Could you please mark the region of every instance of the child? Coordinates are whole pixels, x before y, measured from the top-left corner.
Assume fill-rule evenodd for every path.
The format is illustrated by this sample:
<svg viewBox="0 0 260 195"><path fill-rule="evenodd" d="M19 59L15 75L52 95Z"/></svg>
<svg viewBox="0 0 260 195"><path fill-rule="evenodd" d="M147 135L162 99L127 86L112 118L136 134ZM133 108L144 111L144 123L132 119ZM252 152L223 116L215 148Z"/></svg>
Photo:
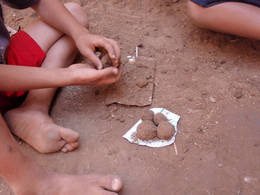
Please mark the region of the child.
<svg viewBox="0 0 260 195"><path fill-rule="evenodd" d="M48 195L65 194L81 195L85 194L96 195L102 194L106 195L115 194L122 188L122 182L117 176L107 176L87 175L83 176L63 175L47 172L28 157L24 156L19 149L18 145L12 136L8 127L19 137L25 141L38 151L42 153L47 153L59 151L68 152L77 148L79 136L76 132L56 125L48 115L49 107L56 88L68 85L96 85L109 84L117 81L121 74L118 68L120 61L120 49L114 40L89 33L87 17L81 7L74 3L68 3L63 6L59 0L4 0L3 2L12 7L20 9L32 7L42 18L10 38L3 22L2 8L0 14L0 65L0 110L4 117L0 116L0 174L11 187L16 194L44 194ZM107 51L115 67L103 69L100 61L94 53L95 47L102 47ZM83 64L75 64L71 65L78 50L95 65L96 69L87 67ZM15 107L20 104L20 107Z"/></svg>
<svg viewBox="0 0 260 195"><path fill-rule="evenodd" d="M260 0L189 0L188 4L189 12L190 16L198 26L209 29L221 32L247 37L256 39L260 39Z"/></svg>

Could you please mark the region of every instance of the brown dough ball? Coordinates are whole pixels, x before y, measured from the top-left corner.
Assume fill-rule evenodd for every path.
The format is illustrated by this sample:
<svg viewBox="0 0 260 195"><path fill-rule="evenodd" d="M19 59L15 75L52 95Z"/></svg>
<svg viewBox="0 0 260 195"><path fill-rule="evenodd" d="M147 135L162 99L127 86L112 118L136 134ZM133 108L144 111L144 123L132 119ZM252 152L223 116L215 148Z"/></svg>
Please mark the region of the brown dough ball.
<svg viewBox="0 0 260 195"><path fill-rule="evenodd" d="M104 69L105 68L113 66L113 64L108 54L105 54L101 59L101 61Z"/></svg>
<svg viewBox="0 0 260 195"><path fill-rule="evenodd" d="M163 121L161 122L160 122L158 127L157 130L157 137L160 139L167 140L171 139L175 132L175 130L173 126L168 122L167 121Z"/></svg>
<svg viewBox="0 0 260 195"><path fill-rule="evenodd" d="M161 113L159 113L154 116L154 120L153 120L155 125L157 125L157 126L163 121L168 121L166 117Z"/></svg>
<svg viewBox="0 0 260 195"><path fill-rule="evenodd" d="M141 118L143 120L148 120L153 121L154 115L153 111L149 110L145 110Z"/></svg>
<svg viewBox="0 0 260 195"><path fill-rule="evenodd" d="M152 121L148 120L143 121L138 127L137 130L137 137L142 140L150 140L156 137L157 134L155 125L154 125Z"/></svg>

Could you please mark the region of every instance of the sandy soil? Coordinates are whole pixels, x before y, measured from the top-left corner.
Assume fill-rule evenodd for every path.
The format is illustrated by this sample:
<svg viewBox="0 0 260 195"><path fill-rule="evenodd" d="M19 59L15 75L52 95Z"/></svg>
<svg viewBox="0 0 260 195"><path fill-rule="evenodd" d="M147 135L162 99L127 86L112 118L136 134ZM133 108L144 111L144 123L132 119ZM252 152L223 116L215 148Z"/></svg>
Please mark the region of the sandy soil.
<svg viewBox="0 0 260 195"><path fill-rule="evenodd" d="M260 194L260 124L259 120L260 112L260 54L260 45L258 41L250 40L229 35L225 35L197 28L191 22L186 13L186 0L181 0L177 2L169 0L109 0L105 1L91 0L80 0L89 16L91 31L117 40L121 46L123 60L128 55L134 55L136 45L143 44L139 55L148 57L156 63L153 97L152 105L147 107L127 106L116 104L105 106L106 94L104 88L82 87L69 87L63 88L57 97L52 110L52 116L58 124L75 129L81 134L81 146L77 151L67 154L40 155L25 144L21 144L22 150L46 168L54 171L78 174L89 173L113 173L121 175L125 183L125 187L120 195L234 195L255 195ZM157 149L153 149L130 144L121 137L141 116L143 110L151 107L163 107L182 116L179 125L180 132L176 138L177 154L173 146ZM6 13L6 22L14 28L23 27L33 21L37 16L30 10L18 11L9 9ZM0 195L12 194L11 190L5 183L0 181Z"/></svg>

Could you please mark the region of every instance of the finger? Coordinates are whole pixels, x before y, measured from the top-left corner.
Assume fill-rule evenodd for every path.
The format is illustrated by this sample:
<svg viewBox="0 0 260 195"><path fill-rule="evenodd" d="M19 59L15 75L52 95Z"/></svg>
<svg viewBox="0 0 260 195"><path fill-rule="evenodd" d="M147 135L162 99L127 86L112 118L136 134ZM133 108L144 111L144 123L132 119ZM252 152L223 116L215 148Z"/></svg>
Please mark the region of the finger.
<svg viewBox="0 0 260 195"><path fill-rule="evenodd" d="M118 69L113 67L108 67L110 68L101 69L103 70L98 70L96 74L95 74L91 80L94 81L96 81L111 77L111 78L118 74Z"/></svg>
<svg viewBox="0 0 260 195"><path fill-rule="evenodd" d="M98 70L101 70L102 68L102 64L99 58L95 55L93 51L89 49L90 50L87 50L85 54L82 54L85 56L93 63Z"/></svg>
<svg viewBox="0 0 260 195"><path fill-rule="evenodd" d="M115 67L118 67L120 64L121 53L120 48L118 44L115 40L111 39L106 39L109 41L113 48L116 56L116 59L113 63Z"/></svg>
<svg viewBox="0 0 260 195"><path fill-rule="evenodd" d="M95 85L97 85L95 86L102 85L108 85L116 82L120 79L121 75L121 72L118 72L118 74L114 76L110 76L105 78L101 78L101 79L94 81L96 82L92 84Z"/></svg>
<svg viewBox="0 0 260 195"><path fill-rule="evenodd" d="M95 82L94 86L95 84L95 86L108 85L116 82L116 79L112 78L108 79L100 79L99 81Z"/></svg>
<svg viewBox="0 0 260 195"><path fill-rule="evenodd" d="M114 65L115 65L115 63L117 60L116 52L115 51L112 44L111 43L111 42L106 39L102 39L102 43L101 41L98 46L101 47L103 47L107 52L110 58Z"/></svg>

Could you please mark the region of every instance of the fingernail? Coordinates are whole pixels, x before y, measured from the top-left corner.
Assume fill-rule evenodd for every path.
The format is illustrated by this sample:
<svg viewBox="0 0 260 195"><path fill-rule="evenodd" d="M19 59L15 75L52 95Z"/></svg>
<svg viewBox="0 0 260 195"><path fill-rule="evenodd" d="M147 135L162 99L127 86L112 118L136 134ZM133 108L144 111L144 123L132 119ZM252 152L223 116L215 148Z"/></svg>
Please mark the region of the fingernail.
<svg viewBox="0 0 260 195"><path fill-rule="evenodd" d="M116 178L114 180L113 178L112 185L112 189L114 190L118 190L120 187L120 180Z"/></svg>

